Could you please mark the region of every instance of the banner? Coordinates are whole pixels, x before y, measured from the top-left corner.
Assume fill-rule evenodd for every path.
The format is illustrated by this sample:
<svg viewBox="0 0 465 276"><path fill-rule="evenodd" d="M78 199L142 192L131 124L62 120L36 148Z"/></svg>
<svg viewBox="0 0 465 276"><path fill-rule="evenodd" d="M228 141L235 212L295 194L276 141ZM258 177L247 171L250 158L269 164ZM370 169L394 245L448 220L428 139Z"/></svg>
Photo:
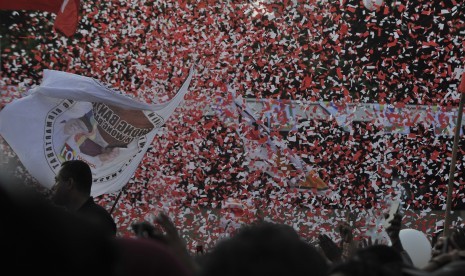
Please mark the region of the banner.
<svg viewBox="0 0 465 276"><path fill-rule="evenodd" d="M270 129L254 116L253 111L249 109L246 102L241 95L236 95L236 91L228 85L229 98L231 98L232 104L229 111L226 104L223 111L216 108L221 118L226 116L225 121L226 121L238 116L252 127L250 134L243 138L243 143L247 152L246 155L250 160L250 166L263 171L273 177L282 172L289 178L288 184L292 187L299 189L315 189L319 191L325 190L329 188L327 184L319 177L317 171L290 150L284 142L277 141L272 135ZM238 121L233 119L236 123L238 125Z"/></svg>
<svg viewBox="0 0 465 276"><path fill-rule="evenodd" d="M168 120L187 92L193 73L192 67L186 80L175 96L168 103L151 105L139 102L121 94L95 79L59 71L45 70L41 85L31 89L26 97L15 100L6 106L0 113L0 133L15 152L28 171L42 185L50 189L54 184L54 178L64 161L78 159L85 161L92 168L93 178L92 195L95 196L120 190L128 181L138 166L159 128Z"/></svg>
<svg viewBox="0 0 465 276"><path fill-rule="evenodd" d="M405 124L405 117L401 109L397 108L389 104L373 104L373 108L376 112L377 116L375 122L383 127L383 132L387 134L390 133L398 133L406 135L410 133L410 127Z"/></svg>
<svg viewBox="0 0 465 276"><path fill-rule="evenodd" d="M344 131L353 133L353 130L351 126L354 119L354 116L355 108L352 108L352 109L345 105L338 106L336 103L332 102L325 101L323 102L319 102L320 106L324 108L331 116L331 117L335 119L337 123Z"/></svg>

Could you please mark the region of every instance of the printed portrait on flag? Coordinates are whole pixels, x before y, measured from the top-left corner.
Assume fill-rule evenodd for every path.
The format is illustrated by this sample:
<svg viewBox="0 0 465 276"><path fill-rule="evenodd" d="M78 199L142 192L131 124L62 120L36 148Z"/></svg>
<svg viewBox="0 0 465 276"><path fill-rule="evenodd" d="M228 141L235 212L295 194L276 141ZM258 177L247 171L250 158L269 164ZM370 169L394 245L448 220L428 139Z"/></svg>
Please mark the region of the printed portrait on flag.
<svg viewBox="0 0 465 276"><path fill-rule="evenodd" d="M78 159L85 161L92 168L99 168L99 171L111 173L114 167L135 155L142 149L146 142L146 135L155 129L163 125L164 119L154 112L126 109L113 105L101 103L78 102L64 99L57 108L51 109L47 117L46 127L51 129L45 131L52 132L54 141L45 140L45 142L53 142L53 152L49 149L48 155L57 157L60 162Z"/></svg>

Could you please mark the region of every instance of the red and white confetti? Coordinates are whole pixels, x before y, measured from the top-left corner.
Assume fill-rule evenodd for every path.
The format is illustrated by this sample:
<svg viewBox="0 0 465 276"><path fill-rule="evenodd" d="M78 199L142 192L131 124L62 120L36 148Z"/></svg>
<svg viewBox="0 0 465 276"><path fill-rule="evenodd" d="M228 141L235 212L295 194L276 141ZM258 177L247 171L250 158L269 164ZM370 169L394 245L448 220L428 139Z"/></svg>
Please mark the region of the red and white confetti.
<svg viewBox="0 0 465 276"><path fill-rule="evenodd" d="M131 235L130 224L150 218L162 210L171 216L192 250L197 243L211 248L217 241L241 225L263 219L291 224L306 239L313 242L319 233L333 234L334 228L350 214L355 216L358 236L379 232L379 218L386 209L387 199L397 192L392 182L393 175L398 175L409 192L406 207L417 212L409 211L405 226L431 234L443 217L440 211L445 204L453 138L442 134L456 115L447 112L458 106L459 94L457 90L465 59L464 3L457 1L409 0L405 1L364 1L360 0L322 1L285 0L231 1L191 0L169 1L82 1L80 22L76 34L70 39L52 31L54 15L46 12L17 11L8 14L12 19L1 39L0 108L24 94L28 87L40 83L43 69L60 70L96 78L143 102L151 103L168 101L181 85L191 65L196 63L197 73L193 80L185 103L162 129L116 205L114 214L121 235ZM283 172L272 178L256 168L251 152L257 143L255 130L244 120L231 124L221 116L203 116L217 98L225 98L219 107L226 110L229 83L244 97L316 103L331 102L341 107L373 103L400 108L411 106L429 106L431 111L423 117L412 111L408 115L393 113L362 122L353 120L350 112L344 115L351 131L345 131L338 120L298 120L295 129L288 133L272 132L272 136L318 170L319 176L333 188L325 194L292 189L287 183L289 175ZM465 208L464 147L459 145L453 202L454 208ZM245 207L239 215L222 206L227 199L238 200ZM2 163L17 162L14 155L2 139ZM396 127L409 127L408 134L400 132L387 133L382 120L389 120ZM110 209L118 194L100 196L99 202ZM264 123L267 117L266 107L258 115ZM31 178L19 165L16 173Z"/></svg>

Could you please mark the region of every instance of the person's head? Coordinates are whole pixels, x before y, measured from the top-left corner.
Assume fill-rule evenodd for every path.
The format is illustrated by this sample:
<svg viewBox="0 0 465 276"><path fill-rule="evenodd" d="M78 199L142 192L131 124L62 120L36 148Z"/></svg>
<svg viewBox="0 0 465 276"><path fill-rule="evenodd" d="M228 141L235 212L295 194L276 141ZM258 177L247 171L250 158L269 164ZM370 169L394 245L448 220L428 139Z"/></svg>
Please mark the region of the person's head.
<svg viewBox="0 0 465 276"><path fill-rule="evenodd" d="M194 274L167 245L158 241L147 238L118 237L114 239L116 259L117 264L115 273L119 276L136 275L154 275L177 276L190 276Z"/></svg>
<svg viewBox="0 0 465 276"><path fill-rule="evenodd" d="M45 275L113 275L113 267L115 267L115 249L111 239L98 227L83 217L56 206L35 190L21 182L6 183L0 180L0 210L3 227L0 227L0 243L4 252L2 262L3 271L15 271L15 275L26 275L33 271L38 274ZM10 186L19 187L11 190Z"/></svg>
<svg viewBox="0 0 465 276"><path fill-rule="evenodd" d="M453 261L434 271L431 275L434 276L446 276L463 275L465 272L465 260L456 260L458 261Z"/></svg>
<svg viewBox="0 0 465 276"><path fill-rule="evenodd" d="M332 276L389 276L400 275L403 267L403 261L401 255L391 247L384 245L374 245L361 249L357 250L353 257L346 262L338 264L331 268L329 275Z"/></svg>
<svg viewBox="0 0 465 276"><path fill-rule="evenodd" d="M456 227L452 232L450 236L452 241L452 245L453 245L455 249L461 250L465 250L465 228L463 227Z"/></svg>
<svg viewBox="0 0 465 276"><path fill-rule="evenodd" d="M432 253L432 257L438 256L443 253L449 252L455 249L458 250L465 250L465 228L461 227L455 227L457 228L451 229L450 234L448 238L442 237L442 232L437 234L436 240L434 243Z"/></svg>
<svg viewBox="0 0 465 276"><path fill-rule="evenodd" d="M55 181L53 200L56 204L61 205L65 205L69 200L71 196L75 196L77 195L81 196L86 197L90 196L92 184L92 173L90 168L88 164L83 161L79 160L71 160L63 162L60 170L56 176Z"/></svg>
<svg viewBox="0 0 465 276"><path fill-rule="evenodd" d="M278 275L315 275L313 276L325 275L327 271L327 264L323 256L312 246L303 241L297 233L292 227L285 225L264 222L257 224L246 226L238 231L232 238L222 241L209 253L205 257L201 274L205 276L216 275L232 276L233 275L265 275L269 276Z"/></svg>
<svg viewBox="0 0 465 276"><path fill-rule="evenodd" d="M380 244L378 245L374 245L364 248L357 250L355 254L354 253L354 258L357 259L382 265L391 265L393 264L402 265L403 261L402 257L393 247L385 245Z"/></svg>

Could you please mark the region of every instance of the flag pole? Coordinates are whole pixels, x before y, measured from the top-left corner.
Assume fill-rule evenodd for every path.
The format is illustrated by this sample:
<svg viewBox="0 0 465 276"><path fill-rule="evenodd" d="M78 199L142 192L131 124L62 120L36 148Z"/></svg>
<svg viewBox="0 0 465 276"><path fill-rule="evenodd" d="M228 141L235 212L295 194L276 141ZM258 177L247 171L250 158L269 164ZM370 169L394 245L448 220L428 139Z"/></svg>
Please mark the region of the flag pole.
<svg viewBox="0 0 465 276"><path fill-rule="evenodd" d="M454 142L452 152L452 157L450 169L448 185L447 192L447 197L445 217L444 226L444 231L443 233L445 237L449 237L450 234L451 216L452 195L454 183L454 178L455 170L456 166L457 152L460 136L460 131L462 127L462 122L463 108L465 97L464 99L465 89L465 74L463 72L461 82L459 86L460 97L460 101L458 109L458 115L455 129Z"/></svg>
<svg viewBox="0 0 465 276"><path fill-rule="evenodd" d="M124 189L125 188L121 189L116 198L114 203L113 204L110 211L110 215L112 214L119 200Z"/></svg>

